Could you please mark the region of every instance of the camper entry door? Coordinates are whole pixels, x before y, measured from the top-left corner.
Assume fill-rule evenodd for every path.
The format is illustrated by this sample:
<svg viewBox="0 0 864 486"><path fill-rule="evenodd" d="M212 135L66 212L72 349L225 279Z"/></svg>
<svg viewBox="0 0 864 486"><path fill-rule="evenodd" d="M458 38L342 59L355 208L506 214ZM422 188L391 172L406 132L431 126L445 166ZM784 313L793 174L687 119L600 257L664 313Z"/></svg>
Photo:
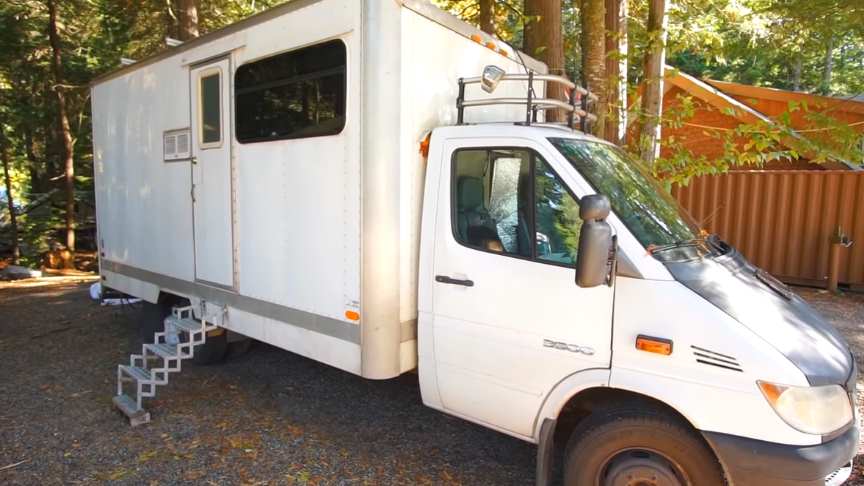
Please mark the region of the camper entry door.
<svg viewBox="0 0 864 486"><path fill-rule="evenodd" d="M231 184L230 101L229 94L230 66L228 58L190 69L193 150L192 179L196 280L229 288L234 288Z"/></svg>

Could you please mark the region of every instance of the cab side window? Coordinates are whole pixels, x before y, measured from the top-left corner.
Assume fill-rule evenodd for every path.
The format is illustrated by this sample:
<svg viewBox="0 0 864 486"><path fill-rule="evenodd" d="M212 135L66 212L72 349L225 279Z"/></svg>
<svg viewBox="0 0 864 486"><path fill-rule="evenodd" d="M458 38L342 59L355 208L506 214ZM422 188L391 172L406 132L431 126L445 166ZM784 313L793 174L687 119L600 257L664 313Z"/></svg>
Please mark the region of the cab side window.
<svg viewBox="0 0 864 486"><path fill-rule="evenodd" d="M540 260L571 265L575 263L578 244L579 233L582 223L579 213L579 205L556 175L542 160L538 160L534 169L535 183L536 256Z"/></svg>
<svg viewBox="0 0 864 486"><path fill-rule="evenodd" d="M452 179L453 203L453 234L460 243L471 248L524 258L530 258L557 264L570 265L574 263L581 221L578 217L578 204L542 157L530 150L512 148L461 149L454 154Z"/></svg>

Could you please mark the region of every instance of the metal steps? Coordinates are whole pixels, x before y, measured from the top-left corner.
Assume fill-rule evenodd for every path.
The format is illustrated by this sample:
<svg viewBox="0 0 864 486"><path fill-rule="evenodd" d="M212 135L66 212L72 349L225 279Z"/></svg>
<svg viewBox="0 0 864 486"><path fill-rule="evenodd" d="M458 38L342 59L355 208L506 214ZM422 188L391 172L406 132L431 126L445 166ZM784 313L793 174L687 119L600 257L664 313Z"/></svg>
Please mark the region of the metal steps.
<svg viewBox="0 0 864 486"><path fill-rule="evenodd" d="M156 396L156 387L168 383L170 373L181 371L182 360L193 358L195 347L205 343L208 331L215 330L216 326L209 324L207 319L195 320L193 316L192 307L177 307L172 310L172 314L165 319L165 331L155 333L154 343L143 344L142 354L132 354L128 365L118 365L117 374L117 392L113 399L114 406L128 417L132 427L150 422L150 414L143 407L143 399ZM130 383L134 389L134 394L127 394L123 388Z"/></svg>

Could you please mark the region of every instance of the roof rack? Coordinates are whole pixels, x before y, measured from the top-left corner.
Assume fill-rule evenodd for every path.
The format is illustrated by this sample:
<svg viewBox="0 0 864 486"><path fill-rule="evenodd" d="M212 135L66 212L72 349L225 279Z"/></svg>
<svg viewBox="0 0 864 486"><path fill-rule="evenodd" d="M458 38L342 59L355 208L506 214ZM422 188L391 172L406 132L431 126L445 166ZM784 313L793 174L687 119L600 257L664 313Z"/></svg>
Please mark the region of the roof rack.
<svg viewBox="0 0 864 486"><path fill-rule="evenodd" d="M526 74L507 74L496 66L486 66L482 76L459 79L459 93L457 101L458 116L457 124L464 125L464 109L479 106L510 105L526 105L526 115L524 125L528 126L542 124L547 126L551 123L538 123L537 115L539 111L558 109L567 112L567 122L563 125L575 130L578 122L581 132L588 133L591 124L598 119L591 112L597 100L597 96L564 77L555 75L539 74L529 70ZM492 93L501 81L528 81L528 88L525 97L506 97L469 100L465 100L465 86L471 84L480 84L484 91ZM546 93L551 83L561 85L568 94L566 100L551 98L539 98L535 96L534 82L545 82Z"/></svg>

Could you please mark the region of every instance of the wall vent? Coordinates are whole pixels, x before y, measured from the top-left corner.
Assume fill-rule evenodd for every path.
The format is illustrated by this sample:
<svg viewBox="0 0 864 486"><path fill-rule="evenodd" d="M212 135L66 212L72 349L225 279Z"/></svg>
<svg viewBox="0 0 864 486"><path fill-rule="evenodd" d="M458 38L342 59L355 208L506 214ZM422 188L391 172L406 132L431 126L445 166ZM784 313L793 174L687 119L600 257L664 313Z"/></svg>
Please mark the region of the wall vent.
<svg viewBox="0 0 864 486"><path fill-rule="evenodd" d="M190 129L182 129L180 130L173 130L164 132L163 137L163 160L169 161L185 160L191 158L190 141Z"/></svg>
<svg viewBox="0 0 864 486"><path fill-rule="evenodd" d="M719 353L703 348L691 345L695 359L699 363L739 372L744 371L736 358L728 355Z"/></svg>

